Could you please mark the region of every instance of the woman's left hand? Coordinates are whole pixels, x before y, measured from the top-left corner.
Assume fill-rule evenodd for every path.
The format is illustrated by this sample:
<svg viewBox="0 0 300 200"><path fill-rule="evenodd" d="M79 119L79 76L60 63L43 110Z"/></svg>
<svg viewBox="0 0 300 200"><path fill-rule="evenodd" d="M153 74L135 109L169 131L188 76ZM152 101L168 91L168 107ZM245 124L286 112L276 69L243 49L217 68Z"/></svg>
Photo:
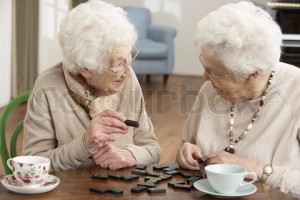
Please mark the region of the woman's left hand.
<svg viewBox="0 0 300 200"><path fill-rule="evenodd" d="M101 147L100 147L96 153L92 155L92 159L94 164L103 168L108 168L112 170L120 169L121 168L134 166L136 164L136 160L132 153L128 150L119 148L114 146L110 144L106 144Z"/></svg>
<svg viewBox="0 0 300 200"><path fill-rule="evenodd" d="M205 164L207 165L216 164L228 164L241 166L247 169L248 172L255 172L259 181L263 173L263 168L265 164L246 158L246 157L235 154L232 154L225 151L217 151L219 152L215 152L205 155L209 158L208 159Z"/></svg>

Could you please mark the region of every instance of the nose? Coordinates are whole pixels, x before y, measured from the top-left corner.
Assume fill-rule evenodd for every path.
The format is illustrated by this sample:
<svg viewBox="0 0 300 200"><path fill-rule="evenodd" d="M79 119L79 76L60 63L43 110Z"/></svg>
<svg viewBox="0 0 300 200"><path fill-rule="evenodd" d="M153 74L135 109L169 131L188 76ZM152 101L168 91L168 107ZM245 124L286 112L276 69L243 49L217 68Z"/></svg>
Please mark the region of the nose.
<svg viewBox="0 0 300 200"><path fill-rule="evenodd" d="M128 65L125 70L122 74L121 77L124 78L131 77L133 72L132 73L132 69L131 65Z"/></svg>

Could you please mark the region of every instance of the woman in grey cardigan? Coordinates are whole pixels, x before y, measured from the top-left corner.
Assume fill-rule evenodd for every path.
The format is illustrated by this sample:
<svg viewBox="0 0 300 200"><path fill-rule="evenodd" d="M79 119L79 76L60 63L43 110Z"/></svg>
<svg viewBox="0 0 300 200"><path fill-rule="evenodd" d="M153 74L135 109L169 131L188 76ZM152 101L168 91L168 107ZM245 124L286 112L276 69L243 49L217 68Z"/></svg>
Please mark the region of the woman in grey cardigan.
<svg viewBox="0 0 300 200"><path fill-rule="evenodd" d="M24 135L23 154L44 156L51 160L51 170L63 170L99 166L104 168L115 169L132 166L136 164L145 164L159 162L161 151L154 132L153 126L146 113L144 101L140 86L134 73L130 67L135 58L130 55L138 34L126 18L126 13L120 8L101 1L90 1L76 7L67 14L61 23L61 28L58 36L63 53L63 58L62 62L44 72L37 80L29 100L24 125ZM129 127L123 122L127 119L139 122L139 127Z"/></svg>

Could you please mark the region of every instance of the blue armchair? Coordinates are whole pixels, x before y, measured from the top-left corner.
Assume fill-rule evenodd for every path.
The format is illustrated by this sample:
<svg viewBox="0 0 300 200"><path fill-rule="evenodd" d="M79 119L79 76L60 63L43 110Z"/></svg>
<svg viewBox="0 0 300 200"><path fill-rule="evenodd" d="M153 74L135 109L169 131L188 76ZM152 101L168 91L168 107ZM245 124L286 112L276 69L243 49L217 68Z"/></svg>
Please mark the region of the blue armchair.
<svg viewBox="0 0 300 200"><path fill-rule="evenodd" d="M132 67L136 74L140 74L147 75L147 80L150 80L150 75L156 74L160 74L164 75L164 84L166 84L168 79L169 74L171 74L173 70L174 62L174 38L177 33L176 29L169 26L163 25L151 25L151 14L149 9L140 7L121 7L127 12L127 16L129 20L135 27L138 33L138 39L135 46L140 51Z"/></svg>

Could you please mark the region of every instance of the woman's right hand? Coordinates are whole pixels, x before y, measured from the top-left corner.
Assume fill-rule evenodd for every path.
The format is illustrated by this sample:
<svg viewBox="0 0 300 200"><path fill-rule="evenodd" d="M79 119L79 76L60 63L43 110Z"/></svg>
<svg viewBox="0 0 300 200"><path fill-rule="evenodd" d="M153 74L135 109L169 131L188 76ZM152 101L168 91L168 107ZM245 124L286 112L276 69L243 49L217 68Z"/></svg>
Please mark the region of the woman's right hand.
<svg viewBox="0 0 300 200"><path fill-rule="evenodd" d="M196 145L186 142L182 144L182 145L178 151L177 154L176 159L179 165L183 168L191 170L200 170L200 166L198 162L198 160L202 159L202 155L200 147Z"/></svg>
<svg viewBox="0 0 300 200"><path fill-rule="evenodd" d="M86 133L85 134L85 140L86 144L90 150L90 151L95 152L98 148L100 143L105 142L110 142L115 141L115 138L110 134L118 133L122 134L126 134L127 133L129 128L124 122L126 119L124 115L113 110L104 110L104 111L96 115L91 121L88 128Z"/></svg>

